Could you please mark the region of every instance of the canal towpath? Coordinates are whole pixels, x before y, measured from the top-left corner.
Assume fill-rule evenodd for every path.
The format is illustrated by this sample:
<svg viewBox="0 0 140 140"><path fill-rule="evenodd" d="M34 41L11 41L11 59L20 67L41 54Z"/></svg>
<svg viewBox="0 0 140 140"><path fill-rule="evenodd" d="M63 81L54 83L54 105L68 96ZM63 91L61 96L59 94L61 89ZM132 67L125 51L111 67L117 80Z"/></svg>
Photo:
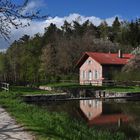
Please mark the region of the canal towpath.
<svg viewBox="0 0 140 140"><path fill-rule="evenodd" d="M0 108L0 140L35 140L34 136L33 136L29 133L25 131L23 127L16 123L16 122L6 111L6 110L1 107Z"/></svg>

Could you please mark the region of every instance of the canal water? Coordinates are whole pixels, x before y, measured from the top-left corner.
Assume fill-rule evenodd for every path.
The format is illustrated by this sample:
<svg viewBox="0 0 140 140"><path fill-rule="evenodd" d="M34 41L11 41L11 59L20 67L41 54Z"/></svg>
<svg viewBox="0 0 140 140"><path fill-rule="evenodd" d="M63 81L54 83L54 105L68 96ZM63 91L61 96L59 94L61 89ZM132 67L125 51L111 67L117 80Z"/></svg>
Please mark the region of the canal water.
<svg viewBox="0 0 140 140"><path fill-rule="evenodd" d="M99 100L88 100L68 101L54 101L50 102L38 103L38 105L50 112L66 113L67 114L72 118L70 119L76 119L79 121L83 121L90 127L94 127L98 129L100 129L112 131L120 131L125 133L129 138L133 138L138 137L140 136L140 100L131 100L119 99L117 100L103 100L105 101Z"/></svg>

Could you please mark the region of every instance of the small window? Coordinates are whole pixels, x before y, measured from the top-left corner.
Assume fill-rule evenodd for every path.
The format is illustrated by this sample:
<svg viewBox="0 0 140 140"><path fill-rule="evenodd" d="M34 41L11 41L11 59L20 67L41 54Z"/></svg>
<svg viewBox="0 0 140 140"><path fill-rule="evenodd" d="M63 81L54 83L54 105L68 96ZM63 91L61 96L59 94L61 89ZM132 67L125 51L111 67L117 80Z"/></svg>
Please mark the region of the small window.
<svg viewBox="0 0 140 140"><path fill-rule="evenodd" d="M90 60L88 60L88 64L91 64L93 62Z"/></svg>

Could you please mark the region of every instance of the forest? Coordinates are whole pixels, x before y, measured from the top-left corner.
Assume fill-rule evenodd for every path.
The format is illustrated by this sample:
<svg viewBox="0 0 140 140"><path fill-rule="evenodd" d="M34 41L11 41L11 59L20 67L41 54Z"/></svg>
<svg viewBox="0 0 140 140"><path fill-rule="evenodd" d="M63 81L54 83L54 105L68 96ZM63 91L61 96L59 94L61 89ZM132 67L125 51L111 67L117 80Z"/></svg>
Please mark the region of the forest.
<svg viewBox="0 0 140 140"><path fill-rule="evenodd" d="M96 26L89 21L88 20L82 24L77 21L73 21L72 23L64 22L63 27L59 28L54 24L51 23L50 26L44 29L44 34L36 34L32 37L27 35L23 35L19 40L15 40L7 50L6 52L0 54L0 80L15 84L19 84L40 83L56 82L62 80L78 80L78 74L79 70L76 67L76 63L81 56L85 51L108 52L116 52L120 49L125 53L129 53L133 52L137 53L135 59L131 60L129 64L123 69L123 71L132 73L137 71L139 74L140 64L140 57L139 52L133 50L140 50L140 19L136 19L132 21L120 21L118 17L116 17L111 27L104 21L98 26ZM140 77L136 76L138 81Z"/></svg>

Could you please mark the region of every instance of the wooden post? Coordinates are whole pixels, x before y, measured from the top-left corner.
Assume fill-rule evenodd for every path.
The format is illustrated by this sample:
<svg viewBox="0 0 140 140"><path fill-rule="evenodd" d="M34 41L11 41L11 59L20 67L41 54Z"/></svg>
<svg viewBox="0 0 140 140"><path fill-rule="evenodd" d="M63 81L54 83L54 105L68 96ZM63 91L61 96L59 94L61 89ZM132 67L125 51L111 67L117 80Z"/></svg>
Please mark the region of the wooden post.
<svg viewBox="0 0 140 140"><path fill-rule="evenodd" d="M118 120L118 127L120 127L122 123L122 119L120 117Z"/></svg>

